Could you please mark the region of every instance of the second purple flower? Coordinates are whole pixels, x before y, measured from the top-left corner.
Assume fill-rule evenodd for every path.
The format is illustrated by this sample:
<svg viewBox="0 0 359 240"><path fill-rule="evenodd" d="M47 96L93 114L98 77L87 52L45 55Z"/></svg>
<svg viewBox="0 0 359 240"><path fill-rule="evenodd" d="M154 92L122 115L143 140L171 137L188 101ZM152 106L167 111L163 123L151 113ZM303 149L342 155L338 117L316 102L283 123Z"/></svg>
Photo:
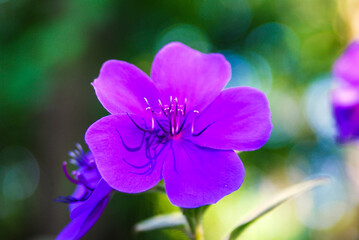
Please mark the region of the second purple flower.
<svg viewBox="0 0 359 240"><path fill-rule="evenodd" d="M333 69L333 74L339 86L334 89L332 95L333 112L336 121L337 131L337 140L342 143L353 141L357 141L359 138L359 70L358 66L359 62L359 41L353 41L335 63Z"/></svg>
<svg viewBox="0 0 359 240"><path fill-rule="evenodd" d="M243 151L255 150L263 146L269 138L272 128L268 103L264 93L249 87L239 87L222 90L231 77L231 66L221 54L204 54L176 42L167 45L158 52L153 63L150 78L135 66L126 62L114 60L107 61L103 66L99 76L93 83L98 99L111 114L99 120L88 128L85 139L95 158L100 174L111 187L121 192L136 193L145 191L153 187L163 178L168 197L173 204L185 208L192 208L215 203L223 197L238 189L244 180L244 166L234 150Z"/></svg>

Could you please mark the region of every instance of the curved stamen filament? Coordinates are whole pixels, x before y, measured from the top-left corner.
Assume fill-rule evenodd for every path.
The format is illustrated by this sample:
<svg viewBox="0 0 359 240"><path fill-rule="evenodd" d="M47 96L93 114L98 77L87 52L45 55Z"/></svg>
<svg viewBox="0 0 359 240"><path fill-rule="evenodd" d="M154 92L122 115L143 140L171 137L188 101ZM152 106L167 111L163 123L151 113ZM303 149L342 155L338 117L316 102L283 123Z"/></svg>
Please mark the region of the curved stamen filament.
<svg viewBox="0 0 359 240"><path fill-rule="evenodd" d="M156 121L158 125L161 129L163 132L168 133L170 133L166 130L165 129L156 118Z"/></svg>
<svg viewBox="0 0 359 240"><path fill-rule="evenodd" d="M178 135L181 131L183 128L187 118L184 118L184 119L181 125L177 131L176 134Z"/></svg>
<svg viewBox="0 0 359 240"><path fill-rule="evenodd" d="M155 120L153 115L154 113L150 107L147 107L146 110L150 110L151 112L151 128L152 132L155 126Z"/></svg>
<svg viewBox="0 0 359 240"><path fill-rule="evenodd" d="M135 147L131 147L127 146L127 143L126 145L122 137L122 136L118 130L116 128L116 131L119 135L122 143L126 150L130 152L134 152L140 150L144 142L145 136L145 131L143 134L141 142L139 146Z"/></svg>
<svg viewBox="0 0 359 240"><path fill-rule="evenodd" d="M62 166L64 173L66 177L66 179L67 177L69 181L75 184L79 184L80 182L76 179L75 179L69 175L68 171L67 170L67 163L65 160L62 164Z"/></svg>
<svg viewBox="0 0 359 240"><path fill-rule="evenodd" d="M136 127L142 131L147 132L152 132L154 128L154 125L154 123L152 127L153 127L153 128L149 129L145 129L139 126L133 119L129 114L128 112L127 114L130 119L134 124Z"/></svg>
<svg viewBox="0 0 359 240"><path fill-rule="evenodd" d="M166 117L168 116L165 110L165 108L164 108L160 99L158 99L159 104L162 111Z"/></svg>
<svg viewBox="0 0 359 240"><path fill-rule="evenodd" d="M198 133L196 133L192 132L192 136L197 137L199 136L213 124L214 123L211 123L208 125Z"/></svg>
<svg viewBox="0 0 359 240"><path fill-rule="evenodd" d="M200 112L196 110L192 111L196 114L193 119L191 128L191 132L192 136L197 137L199 136L209 128L214 122L213 122L209 124L203 129L197 133L194 133L194 127L195 121L197 117L196 115L200 114L198 113Z"/></svg>

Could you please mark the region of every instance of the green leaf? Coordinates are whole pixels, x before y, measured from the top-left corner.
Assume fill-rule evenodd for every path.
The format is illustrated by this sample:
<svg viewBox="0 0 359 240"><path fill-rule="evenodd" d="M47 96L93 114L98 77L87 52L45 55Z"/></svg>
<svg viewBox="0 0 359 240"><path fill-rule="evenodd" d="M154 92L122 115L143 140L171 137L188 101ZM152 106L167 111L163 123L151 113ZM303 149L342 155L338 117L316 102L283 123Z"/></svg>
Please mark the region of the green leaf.
<svg viewBox="0 0 359 240"><path fill-rule="evenodd" d="M318 178L310 180L294 185L281 192L276 196L269 201L265 203L261 206L257 208L241 221L237 227L231 232L229 236L224 239L227 240L234 240L249 226L261 217L275 208L286 201L295 197L318 186L325 185L330 181L329 178L321 177L323 178Z"/></svg>
<svg viewBox="0 0 359 240"><path fill-rule="evenodd" d="M159 215L140 222L135 225L135 231L138 232L149 231L159 229L171 228L180 226L187 227L187 222L185 217L180 213L171 213L173 214Z"/></svg>

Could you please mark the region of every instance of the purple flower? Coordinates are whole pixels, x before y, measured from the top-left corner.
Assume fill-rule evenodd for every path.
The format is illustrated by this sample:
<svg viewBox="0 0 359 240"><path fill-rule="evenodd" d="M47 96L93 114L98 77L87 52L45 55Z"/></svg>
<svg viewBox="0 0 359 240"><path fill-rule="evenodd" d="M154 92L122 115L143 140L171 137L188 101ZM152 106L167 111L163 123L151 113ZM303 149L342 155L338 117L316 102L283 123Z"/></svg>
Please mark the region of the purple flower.
<svg viewBox="0 0 359 240"><path fill-rule="evenodd" d="M333 74L340 85L332 92L332 99L334 116L336 121L339 142L345 142L359 139L359 67L358 69L359 61L359 42L352 42L342 55L336 62L333 69Z"/></svg>
<svg viewBox="0 0 359 240"><path fill-rule="evenodd" d="M71 177L66 168L67 163L63 162L63 169L67 178L73 183L77 185L77 186L74 192L71 196L63 197L59 197L57 201L69 203L69 206L71 222L60 232L56 239L61 240L80 239L94 224L98 220L109 200L111 191L113 190L101 177L97 169L93 156L91 152L85 154L79 144L77 149L70 153L71 158L70 162L76 165L79 168L71 173L75 177Z"/></svg>
<svg viewBox="0 0 359 240"><path fill-rule="evenodd" d="M99 120L88 128L85 139L95 157L99 171L110 186L119 191L129 193L142 192L154 187L163 177L167 194L172 204L186 208L191 208L214 203L239 188L244 180L244 167L238 156L233 150L246 151L258 149L266 143L270 135L272 127L270 119L270 112L267 100L263 93L250 87L239 87L222 90L231 77L231 66L221 54L204 54L176 42L167 45L158 52L153 63L150 78L134 65L122 61L110 60L103 65L99 76L93 83L97 97L102 104L111 114Z"/></svg>

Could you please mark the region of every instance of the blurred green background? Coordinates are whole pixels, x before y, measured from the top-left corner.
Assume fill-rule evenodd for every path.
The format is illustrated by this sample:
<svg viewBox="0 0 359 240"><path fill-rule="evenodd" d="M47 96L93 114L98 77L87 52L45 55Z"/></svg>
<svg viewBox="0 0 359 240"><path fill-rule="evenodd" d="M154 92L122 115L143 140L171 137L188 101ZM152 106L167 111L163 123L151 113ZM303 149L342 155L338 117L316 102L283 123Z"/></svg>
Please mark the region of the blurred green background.
<svg viewBox="0 0 359 240"><path fill-rule="evenodd" d="M0 239L24 239L39 240L52 239L69 221L67 206L53 201L57 196L70 194L75 187L65 179L60 164L68 158L67 153L78 142L84 146L84 133L91 123L107 114L98 101L90 84L98 75L102 63L109 59L121 59L136 65L149 74L154 54L169 41L180 41L203 52L222 52L231 63L233 75L229 86L249 85L260 89L266 93L270 102L274 129L269 142L261 150L239 154L246 168L246 178L242 188L210 208L205 216L204 227L207 240L219 240L240 221L243 215L285 187L315 176L330 176L333 180L331 185L317 189L285 204L261 219L247 230L241 239L359 239L359 151L357 146L338 146L335 142L335 130L330 107L330 90L332 86L331 65L358 31L358 0L174 0L170 1L120 0L0 0ZM155 193L131 195L116 193L100 219L83 239L187 239L178 229L135 234L132 227L135 223L156 214L179 211L165 197Z"/></svg>

